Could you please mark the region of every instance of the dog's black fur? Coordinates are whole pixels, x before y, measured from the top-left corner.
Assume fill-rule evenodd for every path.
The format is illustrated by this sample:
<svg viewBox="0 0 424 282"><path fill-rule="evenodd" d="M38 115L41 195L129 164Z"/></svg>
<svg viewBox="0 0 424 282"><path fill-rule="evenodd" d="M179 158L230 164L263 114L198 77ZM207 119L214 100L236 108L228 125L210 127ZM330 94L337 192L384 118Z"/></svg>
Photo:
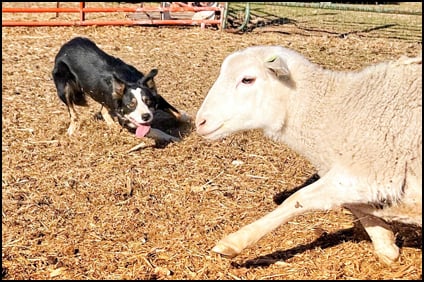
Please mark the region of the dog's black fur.
<svg viewBox="0 0 424 282"><path fill-rule="evenodd" d="M115 125L116 120L123 126L130 130L142 125L149 126L153 119L156 110L161 110L170 114L178 121L189 121L188 115L179 111L167 102L162 96L158 94L154 79L158 71L153 68L146 76L134 67L124 62L120 59L107 54L88 38L76 37L64 44L56 56L52 73L58 96L68 108L71 120L67 134L72 135L79 126L77 114L73 105L87 106L86 94L102 105L101 115L109 125ZM158 129L151 128L146 136L163 141L179 141L176 137L169 135Z"/></svg>

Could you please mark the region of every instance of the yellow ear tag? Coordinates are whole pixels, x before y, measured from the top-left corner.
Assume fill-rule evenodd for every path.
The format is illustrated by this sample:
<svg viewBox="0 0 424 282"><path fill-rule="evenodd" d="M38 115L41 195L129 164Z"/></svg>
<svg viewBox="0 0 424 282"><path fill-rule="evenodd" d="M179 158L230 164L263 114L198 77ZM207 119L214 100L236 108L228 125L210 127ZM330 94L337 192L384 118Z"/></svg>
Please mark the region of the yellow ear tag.
<svg viewBox="0 0 424 282"><path fill-rule="evenodd" d="M267 62L273 62L279 57L276 55L274 55L272 56L265 61Z"/></svg>

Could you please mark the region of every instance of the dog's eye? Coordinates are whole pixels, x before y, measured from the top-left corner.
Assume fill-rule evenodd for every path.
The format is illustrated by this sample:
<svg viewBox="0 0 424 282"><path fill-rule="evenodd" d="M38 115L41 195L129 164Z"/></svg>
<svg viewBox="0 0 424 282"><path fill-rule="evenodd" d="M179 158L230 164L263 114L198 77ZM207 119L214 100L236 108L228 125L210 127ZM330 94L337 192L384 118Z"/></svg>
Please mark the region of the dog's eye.
<svg viewBox="0 0 424 282"><path fill-rule="evenodd" d="M150 107L152 103L151 99L150 99L147 97L143 97L142 99L145 104Z"/></svg>
<svg viewBox="0 0 424 282"><path fill-rule="evenodd" d="M130 103L128 104L128 108L133 109L136 107L137 103L136 99L132 99Z"/></svg>

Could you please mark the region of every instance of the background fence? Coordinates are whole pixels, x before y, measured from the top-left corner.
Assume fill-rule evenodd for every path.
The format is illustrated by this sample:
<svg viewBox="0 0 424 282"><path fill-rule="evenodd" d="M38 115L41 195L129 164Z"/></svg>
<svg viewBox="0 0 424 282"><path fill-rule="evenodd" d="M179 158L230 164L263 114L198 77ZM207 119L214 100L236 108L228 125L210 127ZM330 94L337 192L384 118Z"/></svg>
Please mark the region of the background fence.
<svg viewBox="0 0 424 282"><path fill-rule="evenodd" d="M378 4L367 4L363 2L356 4L349 4L334 2L192 2L203 3L203 6L186 4L191 2L17 2L2 2L2 26L15 26L19 25L30 26L53 25L197 25L222 28L227 31L239 32L260 31L267 31L271 30L280 32L310 34L318 33L322 35L345 37L354 34L365 37L395 38L412 42L422 42L422 2L393 2Z"/></svg>
<svg viewBox="0 0 424 282"><path fill-rule="evenodd" d="M222 18L222 7L218 5L218 2L206 2L209 4L199 5L191 5L186 2L140 2L136 3L112 2L24 2L18 3L6 2L2 2L2 26L73 26L78 25L82 26L95 25L200 25L204 28L206 25L221 26Z"/></svg>
<svg viewBox="0 0 424 282"><path fill-rule="evenodd" d="M422 42L422 2L392 2L388 4L348 4L329 2L248 2L242 3L228 2L226 8L223 27L228 30L243 32L285 25L287 29L291 26L296 27L297 31L305 34L317 32L340 37L356 34L366 37L377 37L395 38L415 42Z"/></svg>

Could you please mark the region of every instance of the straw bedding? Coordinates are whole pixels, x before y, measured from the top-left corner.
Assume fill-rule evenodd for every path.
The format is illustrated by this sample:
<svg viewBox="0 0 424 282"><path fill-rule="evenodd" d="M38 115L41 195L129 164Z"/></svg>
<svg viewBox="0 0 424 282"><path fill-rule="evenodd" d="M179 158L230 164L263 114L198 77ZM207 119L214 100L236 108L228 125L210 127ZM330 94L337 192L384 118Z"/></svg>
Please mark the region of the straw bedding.
<svg viewBox="0 0 424 282"><path fill-rule="evenodd" d="M108 27L46 27L34 28L2 28L2 279L422 279L422 246L420 229L398 229L398 243L402 246L400 260L389 267L379 262L375 256L370 242L354 224L352 215L346 210L305 214L282 226L234 259L223 258L210 251L216 242L225 235L254 220L275 208L273 197L283 191L288 191L301 184L316 171L309 163L283 145L267 140L257 131L241 133L217 142L209 142L197 136L192 125L184 128L186 134L182 142L159 147L151 140L138 138L126 131L107 127L104 122L92 118L100 108L93 103L87 108L77 108L82 121L81 129L71 138L65 134L70 120L66 108L57 97L51 75L55 55L63 43L75 36L88 36L102 48L147 73L152 67L160 70L155 82L160 92L170 103L194 116L209 88L218 74L221 62L232 51L256 44L279 44L298 50L313 61L332 69L349 70L402 55L417 55L421 49L421 44L379 38L365 39L355 35L343 39L322 34L303 34L295 32L254 32L241 35L200 28ZM128 151L142 142L146 145L138 150Z"/></svg>

